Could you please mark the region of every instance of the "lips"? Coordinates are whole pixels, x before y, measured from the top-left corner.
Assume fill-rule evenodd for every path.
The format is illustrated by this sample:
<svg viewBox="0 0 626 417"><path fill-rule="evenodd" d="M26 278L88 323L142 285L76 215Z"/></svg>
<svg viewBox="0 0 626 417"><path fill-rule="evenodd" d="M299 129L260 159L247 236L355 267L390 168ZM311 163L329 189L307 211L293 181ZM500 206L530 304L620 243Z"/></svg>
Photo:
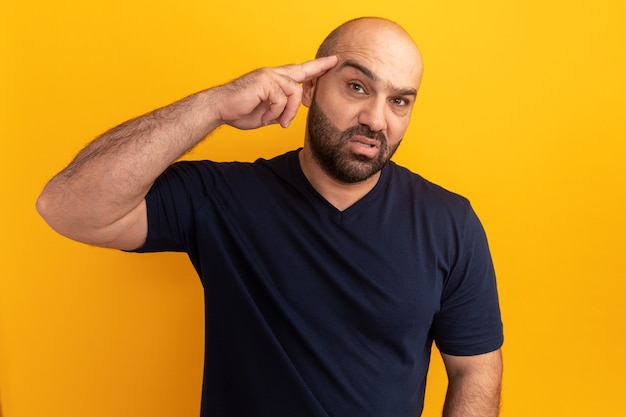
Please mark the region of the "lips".
<svg viewBox="0 0 626 417"><path fill-rule="evenodd" d="M359 135L353 135L349 141L349 148L354 155L359 155L360 157L364 157L371 160L377 158L380 151L381 144L378 140Z"/></svg>
<svg viewBox="0 0 626 417"><path fill-rule="evenodd" d="M376 139L374 139L359 135L356 135L351 138L350 142L354 143L370 148L379 148L380 146L380 141Z"/></svg>

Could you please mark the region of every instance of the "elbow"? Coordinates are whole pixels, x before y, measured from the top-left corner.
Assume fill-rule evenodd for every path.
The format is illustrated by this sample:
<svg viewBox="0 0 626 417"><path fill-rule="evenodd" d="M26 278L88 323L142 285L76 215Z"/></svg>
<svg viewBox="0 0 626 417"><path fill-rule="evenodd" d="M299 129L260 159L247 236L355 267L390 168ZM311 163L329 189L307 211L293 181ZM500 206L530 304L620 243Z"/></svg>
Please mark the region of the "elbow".
<svg viewBox="0 0 626 417"><path fill-rule="evenodd" d="M35 206L38 213L50 228L61 235L69 238L73 240L82 241L79 231L83 229L79 224L75 213L76 209L68 196L49 184L42 190L36 201Z"/></svg>
<svg viewBox="0 0 626 417"><path fill-rule="evenodd" d="M145 205L141 204L129 215L122 216L116 221L107 222L110 216L105 216L100 212L94 209L95 204L84 204L85 199L75 198L75 194L53 185L48 184L37 198L35 205L37 211L50 228L59 234L72 240L94 246L130 250L140 247L145 241L147 234L147 218L145 214Z"/></svg>
<svg viewBox="0 0 626 417"><path fill-rule="evenodd" d="M63 217L61 208L58 202L62 197L57 196L52 192L50 191L47 185L42 191L36 200L35 207L38 213L51 228L57 232L64 235L61 221Z"/></svg>
<svg viewBox="0 0 626 417"><path fill-rule="evenodd" d="M50 199L49 192L48 194L45 188L40 194L37 199L35 205L37 211L40 216L49 224L49 217L51 216L50 209L51 204Z"/></svg>

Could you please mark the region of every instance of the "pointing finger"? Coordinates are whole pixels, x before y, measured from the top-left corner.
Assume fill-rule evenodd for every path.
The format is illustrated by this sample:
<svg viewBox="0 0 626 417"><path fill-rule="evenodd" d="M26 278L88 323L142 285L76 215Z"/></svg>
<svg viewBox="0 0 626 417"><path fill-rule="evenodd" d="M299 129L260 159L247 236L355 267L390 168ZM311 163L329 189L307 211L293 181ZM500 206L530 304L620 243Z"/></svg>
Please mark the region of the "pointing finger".
<svg viewBox="0 0 626 417"><path fill-rule="evenodd" d="M333 56L322 57L299 64L283 66L278 69L281 73L300 83L307 81L320 76L336 65L338 60L337 56L333 55Z"/></svg>

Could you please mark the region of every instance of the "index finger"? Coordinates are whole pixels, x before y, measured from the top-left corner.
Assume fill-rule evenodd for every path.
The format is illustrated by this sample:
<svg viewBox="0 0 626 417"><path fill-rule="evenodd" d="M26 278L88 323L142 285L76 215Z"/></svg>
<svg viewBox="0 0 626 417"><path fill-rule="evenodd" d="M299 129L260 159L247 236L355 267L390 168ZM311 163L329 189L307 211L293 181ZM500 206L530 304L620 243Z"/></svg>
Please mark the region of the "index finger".
<svg viewBox="0 0 626 417"><path fill-rule="evenodd" d="M297 82L301 83L315 78L320 76L337 64L338 60L336 54L331 56L323 57L304 62L305 63L284 66L279 68L280 72Z"/></svg>

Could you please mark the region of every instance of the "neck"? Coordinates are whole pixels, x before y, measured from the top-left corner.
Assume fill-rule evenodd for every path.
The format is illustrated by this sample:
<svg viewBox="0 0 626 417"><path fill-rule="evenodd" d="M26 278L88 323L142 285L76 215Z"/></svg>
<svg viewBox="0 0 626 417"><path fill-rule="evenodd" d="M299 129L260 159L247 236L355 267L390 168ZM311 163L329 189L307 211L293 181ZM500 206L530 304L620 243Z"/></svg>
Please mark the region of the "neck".
<svg viewBox="0 0 626 417"><path fill-rule="evenodd" d="M304 175L317 192L332 205L340 211L347 209L361 199L374 188L380 177L380 172L361 182L355 183L343 183L328 175L319 165L316 161L306 143L304 147L299 153L299 161Z"/></svg>

